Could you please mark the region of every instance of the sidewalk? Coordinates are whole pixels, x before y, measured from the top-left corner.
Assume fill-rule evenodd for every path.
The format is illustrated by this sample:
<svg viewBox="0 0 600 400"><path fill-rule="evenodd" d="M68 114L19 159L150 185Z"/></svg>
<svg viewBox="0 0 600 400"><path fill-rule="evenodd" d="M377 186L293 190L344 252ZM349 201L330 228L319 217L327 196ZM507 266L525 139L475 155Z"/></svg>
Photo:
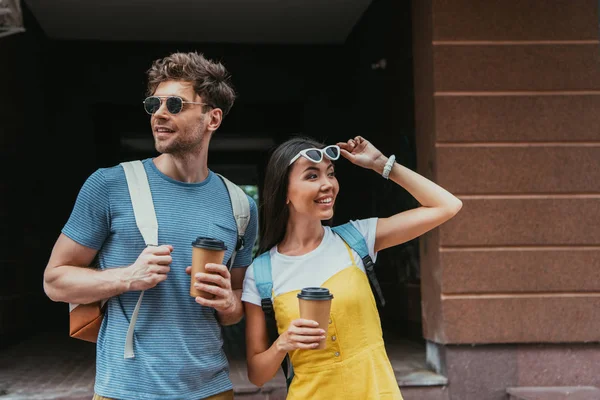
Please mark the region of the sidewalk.
<svg viewBox="0 0 600 400"><path fill-rule="evenodd" d="M66 334L52 333L33 337L10 348L0 351L0 400L92 400L95 371L95 344L69 338ZM232 361L231 366L231 377L237 398L249 400L277 400L285 398L285 384L282 374L261 389L253 385L247 379L244 361Z"/></svg>
<svg viewBox="0 0 600 400"><path fill-rule="evenodd" d="M56 334L48 334L44 336L36 336L7 349L3 350L0 354L0 400L91 400L95 373L95 345Z"/></svg>
<svg viewBox="0 0 600 400"><path fill-rule="evenodd" d="M69 338L66 333L50 333L35 336L16 345L0 351L0 400L92 400L95 371L95 344ZM444 386L447 382L446 378L429 370L425 364L424 348L420 345L401 339L389 341L386 345L388 354L405 400L439 400L448 398ZM285 400L285 382L281 369L275 378L260 389L248 381L244 360L232 360L230 364L230 374L235 393L235 398L245 400Z"/></svg>

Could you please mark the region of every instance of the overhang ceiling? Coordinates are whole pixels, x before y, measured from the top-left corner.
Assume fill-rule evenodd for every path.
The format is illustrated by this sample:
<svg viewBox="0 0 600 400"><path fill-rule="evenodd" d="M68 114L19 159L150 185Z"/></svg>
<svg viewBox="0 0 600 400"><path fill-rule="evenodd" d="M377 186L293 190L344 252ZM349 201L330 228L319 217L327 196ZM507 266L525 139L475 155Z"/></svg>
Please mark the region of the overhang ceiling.
<svg viewBox="0 0 600 400"><path fill-rule="evenodd" d="M94 1L72 0L24 0L27 5L47 35L53 39L120 41L163 41L217 43L311 44L334 44L343 43L372 0L106 0Z"/></svg>

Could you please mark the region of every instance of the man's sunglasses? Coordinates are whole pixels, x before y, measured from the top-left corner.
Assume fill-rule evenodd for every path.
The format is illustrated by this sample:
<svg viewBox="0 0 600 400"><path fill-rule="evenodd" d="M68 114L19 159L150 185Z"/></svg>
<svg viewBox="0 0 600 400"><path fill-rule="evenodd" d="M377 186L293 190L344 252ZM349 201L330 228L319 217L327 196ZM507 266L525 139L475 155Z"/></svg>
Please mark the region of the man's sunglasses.
<svg viewBox="0 0 600 400"><path fill-rule="evenodd" d="M151 115L157 112L160 108L162 104L163 100L165 100L167 109L170 114L177 114L181 112L183 108L183 104L192 104L209 106L214 108L212 105L204 103L196 102L184 101L181 97L175 96L162 97L156 96L151 96L146 98L143 102L145 111Z"/></svg>
<svg viewBox="0 0 600 400"><path fill-rule="evenodd" d="M315 163L318 163L322 161L324 156L333 161L338 159L340 156L340 150L339 146L335 145L331 145L322 149L314 148L305 149L300 151L289 163L289 165L293 164L298 158L302 156L311 161Z"/></svg>

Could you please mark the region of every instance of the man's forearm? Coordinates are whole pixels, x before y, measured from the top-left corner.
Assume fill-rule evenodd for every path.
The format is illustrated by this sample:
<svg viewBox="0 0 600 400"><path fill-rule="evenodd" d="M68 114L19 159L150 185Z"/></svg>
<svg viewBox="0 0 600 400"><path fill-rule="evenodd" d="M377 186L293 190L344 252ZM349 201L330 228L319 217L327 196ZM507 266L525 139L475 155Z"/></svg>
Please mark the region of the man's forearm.
<svg viewBox="0 0 600 400"><path fill-rule="evenodd" d="M234 290L234 303L230 310L226 311L217 312L217 316L220 323L224 326L232 325L236 324L242 320L244 313L241 298L242 290Z"/></svg>
<svg viewBox="0 0 600 400"><path fill-rule="evenodd" d="M96 269L64 265L55 267L45 273L44 278L44 289L49 298L54 301L81 304L86 304L116 296L128 290L128 285L125 279L123 268L113 268L101 271Z"/></svg>

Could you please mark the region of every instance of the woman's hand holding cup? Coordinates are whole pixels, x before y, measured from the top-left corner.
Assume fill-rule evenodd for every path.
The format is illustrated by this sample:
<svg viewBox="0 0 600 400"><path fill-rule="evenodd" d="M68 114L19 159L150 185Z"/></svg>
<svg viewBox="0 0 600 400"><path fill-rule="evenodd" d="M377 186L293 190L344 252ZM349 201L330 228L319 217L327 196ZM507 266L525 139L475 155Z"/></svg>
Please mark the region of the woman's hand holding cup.
<svg viewBox="0 0 600 400"><path fill-rule="evenodd" d="M277 350L281 352L287 352L299 349L316 349L321 341L325 340L326 334L324 330L319 327L317 322L315 321L304 319L296 319L291 322L288 330L281 334L277 340L276 343Z"/></svg>

